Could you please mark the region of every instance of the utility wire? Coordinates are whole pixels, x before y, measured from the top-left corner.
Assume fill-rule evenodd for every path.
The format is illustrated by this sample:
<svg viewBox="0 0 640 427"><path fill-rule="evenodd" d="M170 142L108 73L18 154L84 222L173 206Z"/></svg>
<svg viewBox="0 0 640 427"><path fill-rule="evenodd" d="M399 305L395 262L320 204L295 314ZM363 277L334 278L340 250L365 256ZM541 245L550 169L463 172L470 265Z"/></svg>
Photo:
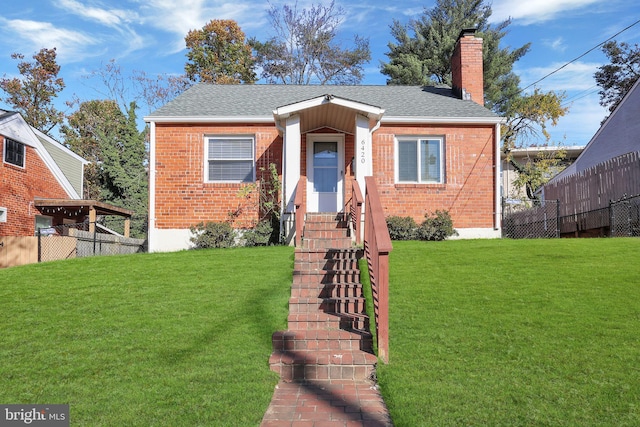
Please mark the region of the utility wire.
<svg viewBox="0 0 640 427"><path fill-rule="evenodd" d="M640 23L640 20L637 21L615 34L606 40L600 43L579 56L574 59L570 61L531 84L526 87L520 91L520 93L533 86L545 79L561 70L569 65L585 56L591 52L617 36L627 30Z"/></svg>

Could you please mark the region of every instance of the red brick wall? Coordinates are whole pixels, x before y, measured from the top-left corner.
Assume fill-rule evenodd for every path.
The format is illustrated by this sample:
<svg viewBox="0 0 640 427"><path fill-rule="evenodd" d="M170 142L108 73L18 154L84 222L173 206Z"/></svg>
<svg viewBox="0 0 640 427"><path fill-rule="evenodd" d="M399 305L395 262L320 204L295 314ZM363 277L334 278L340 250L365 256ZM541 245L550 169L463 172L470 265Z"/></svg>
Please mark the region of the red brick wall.
<svg viewBox="0 0 640 427"><path fill-rule="evenodd" d="M472 34L466 34L458 40L451 59L452 77L452 85L454 90L460 95L462 94L462 89L471 94L472 100L480 105L484 105L483 84L483 56L482 39L476 37Z"/></svg>
<svg viewBox="0 0 640 427"><path fill-rule="evenodd" d="M35 216L41 214L33 207L33 201L35 197L46 198L69 198L69 196L56 179L34 148L26 146L25 159L25 169L4 162L4 137L0 136L0 162L0 207L7 208L7 222L0 224L0 236L30 236L35 234Z"/></svg>
<svg viewBox="0 0 640 427"><path fill-rule="evenodd" d="M259 178L261 168L268 169L269 163L275 163L281 175L282 140L274 126L264 125L200 125L156 124L156 179L155 210L156 228L165 229L185 229L200 222L215 221L219 222L232 219L231 213L236 213L231 224L238 228L252 227L259 220L257 196L255 191L248 197L241 197L241 191L248 184L236 183L206 183L204 173L204 160L205 136L216 135L254 135L257 159L256 166L256 174Z"/></svg>
<svg viewBox="0 0 640 427"><path fill-rule="evenodd" d="M487 228L493 226L494 196L494 129L493 125L481 126L459 126L453 129L447 127L431 126L408 127L385 125L374 133L373 150L373 165L374 175L378 184L385 215L411 216L419 223L423 221L425 214L439 210L449 210L456 228ZM445 182L441 184L395 184L395 136L401 135L444 136L445 169Z"/></svg>
<svg viewBox="0 0 640 427"><path fill-rule="evenodd" d="M425 213L437 210L449 210L457 228L487 228L493 226L494 176L493 126L457 126L453 128L438 126L400 126L386 125L374 132L373 151L373 170L378 183L386 215L412 216L418 222L423 221ZM173 125L157 124L156 129L156 193L155 208L156 228L187 228L202 221L227 221L230 217L228 213L244 207L232 224L238 228L254 226L258 219L256 197L240 198L239 194L245 184L204 183L204 135L255 135L257 159L257 170L272 163L276 164L281 175L282 141L274 126L262 125ZM444 136L445 168L445 184L395 184L395 135ZM351 194L350 180L354 177L350 162L354 152L354 135L345 135L345 202L349 201ZM306 134L301 138L301 176L306 176ZM321 129L318 133L328 133L330 129ZM306 200L306 189L302 188L303 193Z"/></svg>

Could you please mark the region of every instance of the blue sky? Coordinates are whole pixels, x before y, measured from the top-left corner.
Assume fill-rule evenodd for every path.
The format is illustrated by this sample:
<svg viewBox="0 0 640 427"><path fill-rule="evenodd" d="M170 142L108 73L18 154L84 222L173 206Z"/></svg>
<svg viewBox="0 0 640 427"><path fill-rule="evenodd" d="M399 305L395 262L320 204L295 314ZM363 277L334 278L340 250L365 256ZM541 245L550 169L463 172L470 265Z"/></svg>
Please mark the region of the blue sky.
<svg viewBox="0 0 640 427"><path fill-rule="evenodd" d="M9 58L12 52L21 52L28 59L43 47L56 47L62 76L67 86L59 97L58 108L65 109L64 102L76 96L83 100L101 98L103 88L98 80L85 78L114 58L125 73L140 69L150 75L183 73L185 61L184 37L190 29L200 28L211 19L235 19L248 36L264 40L271 35L267 15L268 3L263 1L173 0L23 0L5 2L0 10L0 75L11 77L17 73L17 62ZM511 17L509 33L503 40L504 45L515 48L532 41L531 51L516 64L515 70L525 87L577 57L640 19L640 7L636 0L538 0L534 1L494 0L492 4L494 22L500 22ZM599 104L598 90L593 75L599 66L608 61L599 48L536 85L544 90L565 91L570 111L552 131L552 142L566 145L585 145L597 130L606 112ZM431 8L435 1L404 1L372 0L354 5L344 0L335 0L347 12L338 38L348 44L355 33L369 38L372 55L363 84L385 84L387 78L379 73L380 61L386 61L387 43L392 40L389 28L394 18L404 23L420 17L425 7ZM615 38L619 41L640 45L640 23ZM311 1L299 0L299 6L310 5ZM139 111L140 115L146 115L150 111ZM271 4L279 5L285 2L275 1Z"/></svg>

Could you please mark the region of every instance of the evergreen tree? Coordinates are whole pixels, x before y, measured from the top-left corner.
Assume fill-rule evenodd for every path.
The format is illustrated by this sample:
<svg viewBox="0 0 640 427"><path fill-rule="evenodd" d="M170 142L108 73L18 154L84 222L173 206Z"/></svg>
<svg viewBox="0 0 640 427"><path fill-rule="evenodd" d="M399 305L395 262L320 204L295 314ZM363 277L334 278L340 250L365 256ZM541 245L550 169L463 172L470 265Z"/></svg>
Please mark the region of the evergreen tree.
<svg viewBox="0 0 640 427"><path fill-rule="evenodd" d="M391 27L391 33L397 42L390 42L388 56L391 61L382 64L381 72L389 77L387 84L416 85L432 85L445 84L451 86L451 67L450 60L459 34L462 29L476 28L483 41L483 57L485 105L498 113L504 113L508 108L508 101L518 93L519 78L512 72L513 64L529 50L530 43L514 50L499 47L502 38L507 34L506 29L510 23L509 19L493 27L488 21L492 12L490 6L483 4L483 0L438 0L432 9L425 9L419 20L413 21L406 27L396 20Z"/></svg>
<svg viewBox="0 0 640 427"><path fill-rule="evenodd" d="M94 199L135 211L130 234L135 237L142 237L147 233L148 179L145 167L147 163L145 141L145 132L138 132L136 125L136 104L131 102L126 116L120 109L114 100L92 100L80 104L77 111L69 116L68 125L61 128L66 144L91 162L85 169L85 198Z"/></svg>

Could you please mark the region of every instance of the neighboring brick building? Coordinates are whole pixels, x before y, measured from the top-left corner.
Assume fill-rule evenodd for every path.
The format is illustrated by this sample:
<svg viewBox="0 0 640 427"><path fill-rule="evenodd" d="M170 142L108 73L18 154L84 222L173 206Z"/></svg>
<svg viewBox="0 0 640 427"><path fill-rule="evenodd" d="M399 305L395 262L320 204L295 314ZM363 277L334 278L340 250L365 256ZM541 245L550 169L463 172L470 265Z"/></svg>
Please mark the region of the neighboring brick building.
<svg viewBox="0 0 640 427"><path fill-rule="evenodd" d="M286 238L291 239L293 234L293 201L297 191L303 191L306 212L343 211L351 198L351 180L356 179L364 192L364 176L375 176L386 215L412 216L420 223L428 212L448 210L461 237L500 237L499 148L501 118L483 107L482 41L471 31L462 31L452 59L453 88L396 86L197 85L144 119L151 124L149 246L151 251L177 250L189 247L190 227L201 221L225 221L232 217L237 228L249 227L259 221L255 193L247 195L246 186L259 182L269 164L276 164L283 188L283 214Z"/></svg>
<svg viewBox="0 0 640 427"><path fill-rule="evenodd" d="M2 149L2 162L0 166L0 236L33 236L37 226L45 227L54 224L54 215L43 215L33 203L37 198L54 199L81 199L83 183L83 169L86 161L49 137L28 125L19 113L0 110L0 145ZM70 216L67 221L76 222ZM60 222L66 220L60 217ZM61 210L58 215L63 215Z"/></svg>

